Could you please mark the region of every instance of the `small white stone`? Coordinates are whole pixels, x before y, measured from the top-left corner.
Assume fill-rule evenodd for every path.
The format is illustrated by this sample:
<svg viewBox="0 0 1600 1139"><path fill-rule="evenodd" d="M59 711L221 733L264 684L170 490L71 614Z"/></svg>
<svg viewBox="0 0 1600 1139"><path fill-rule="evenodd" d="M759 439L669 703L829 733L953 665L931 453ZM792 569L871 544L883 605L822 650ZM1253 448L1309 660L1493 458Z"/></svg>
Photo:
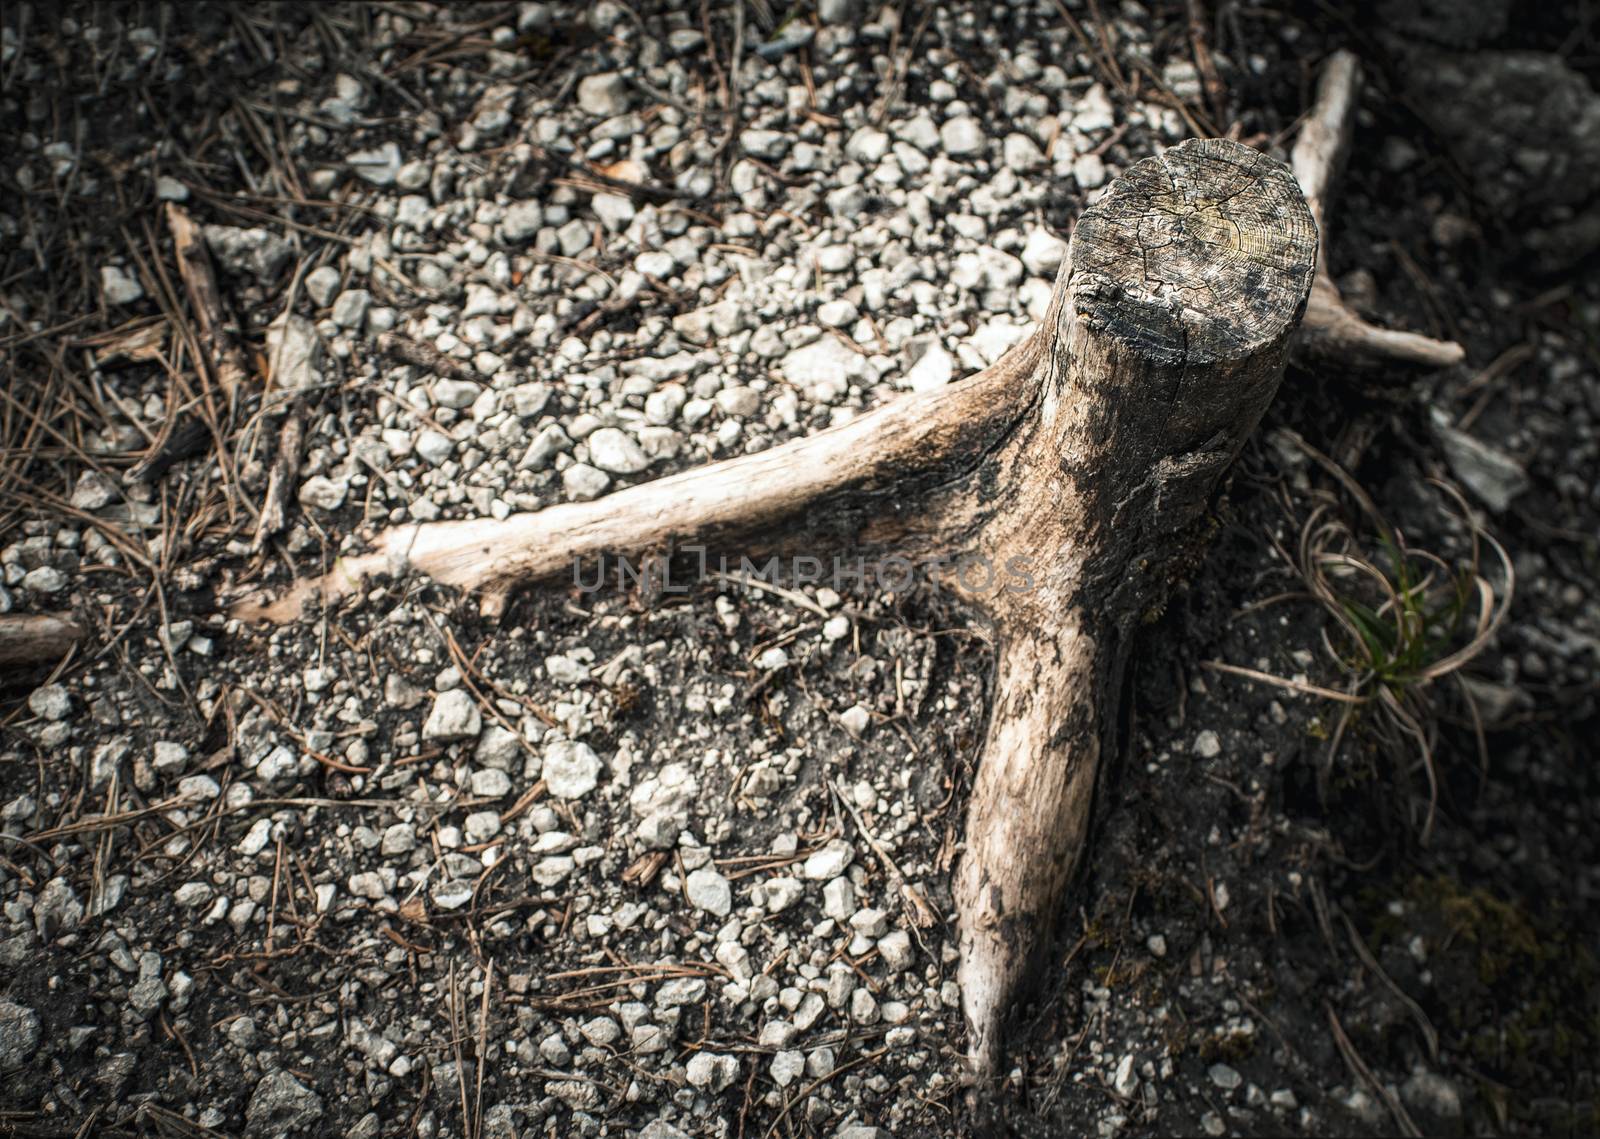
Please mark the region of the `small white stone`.
<svg viewBox="0 0 1600 1139"><path fill-rule="evenodd" d="M915 959L911 938L907 932L902 930L896 930L888 933L877 941L877 945L880 955L888 967L894 971L903 971L911 967Z"/></svg>
<svg viewBox="0 0 1600 1139"><path fill-rule="evenodd" d="M1005 167L1020 174L1031 172L1044 164L1044 156L1037 144L1029 137L1020 133L1011 133L1002 142L1002 156Z"/></svg>
<svg viewBox="0 0 1600 1139"><path fill-rule="evenodd" d="M1066 242L1044 228L1035 228L1029 234L1021 255L1021 260L1030 273L1039 276L1054 276L1066 251Z"/></svg>
<svg viewBox="0 0 1600 1139"><path fill-rule="evenodd" d="M906 380L911 390L918 392L932 391L946 386L951 380L954 370L954 359L938 341L934 339L907 373Z"/></svg>
<svg viewBox="0 0 1600 1139"><path fill-rule="evenodd" d="M28 704L30 711L41 718L52 721L61 721L67 719L71 712L71 698L66 688L58 683L38 687L29 695Z"/></svg>
<svg viewBox="0 0 1600 1139"><path fill-rule="evenodd" d="M542 775L551 794L560 799L579 799L595 789L602 766L598 757L589 745L580 741L556 740L544 749Z"/></svg>
<svg viewBox="0 0 1600 1139"><path fill-rule="evenodd" d="M591 464L603 471L625 474L634 474L644 471L649 465L649 459L632 436L617 427L603 427L590 434L586 440Z"/></svg>
<svg viewBox="0 0 1600 1139"><path fill-rule="evenodd" d="M477 737L481 729L481 713L471 694L464 689L453 689L438 696L424 724L421 734L424 740L438 742L449 742Z"/></svg>
<svg viewBox="0 0 1600 1139"><path fill-rule="evenodd" d="M853 859L854 851L850 844L842 839L834 839L808 857L803 868L804 877L814 881L834 879L843 873Z"/></svg>
<svg viewBox="0 0 1600 1139"><path fill-rule="evenodd" d="M690 904L717 917L726 917L731 910L732 904L731 884L724 876L708 865L692 872L686 878L686 893Z"/></svg>
<svg viewBox="0 0 1600 1139"><path fill-rule="evenodd" d="M401 167L401 156L397 144L391 141L378 148L350 153L346 158L346 162L361 177L374 185L385 186L393 184Z"/></svg>
<svg viewBox="0 0 1600 1139"><path fill-rule="evenodd" d="M103 266L100 271L102 291L105 302L110 305L123 305L132 303L144 297L144 292L138 280L116 266Z"/></svg>
<svg viewBox="0 0 1600 1139"><path fill-rule="evenodd" d="M503 770L491 768L474 772L470 780L471 791L474 797L496 799L504 797L511 789L510 776Z"/></svg>
<svg viewBox="0 0 1600 1139"><path fill-rule="evenodd" d="M985 137L981 125L971 116L962 116L947 121L941 126L939 132L942 147L947 154L953 157L963 157L981 152L985 144Z"/></svg>
<svg viewBox="0 0 1600 1139"><path fill-rule="evenodd" d="M348 492L348 483L344 481L335 481L318 474L306 480L301 486L298 492L298 500L302 505L330 512L339 508L344 502Z"/></svg>
<svg viewBox="0 0 1600 1139"><path fill-rule="evenodd" d="M341 282L341 276L338 270L330 265L324 265L314 270L306 276L304 283L307 293L318 307L327 307L336 294Z"/></svg>
<svg viewBox="0 0 1600 1139"><path fill-rule="evenodd" d="M451 879L436 883L431 890L432 901L442 909L449 910L458 909L468 904L473 897L473 882L461 879Z"/></svg>
<svg viewBox="0 0 1600 1139"><path fill-rule="evenodd" d="M426 429L418 434L414 446L416 453L431 465L438 466L447 461L454 452L455 442L440 432L430 429Z"/></svg>
<svg viewBox="0 0 1600 1139"><path fill-rule="evenodd" d="M575 501L584 501L593 499L605 493L611 482L610 476L593 466L583 463L575 463L562 472L563 489L569 498Z"/></svg>
<svg viewBox="0 0 1600 1139"><path fill-rule="evenodd" d="M779 1052L773 1057L770 1067L771 1075L780 1088L786 1088L804 1073L805 1065L805 1054L797 1050Z"/></svg>
<svg viewBox="0 0 1600 1139"><path fill-rule="evenodd" d="M623 76L615 72L588 75L578 83L576 94L578 106L587 114L604 118L610 118L627 112L631 101L629 90Z"/></svg>
<svg viewBox="0 0 1600 1139"><path fill-rule="evenodd" d="M620 232L625 229L635 216L635 209L629 198L617 194L602 193L594 195L591 205L598 219L612 232Z"/></svg>
<svg viewBox="0 0 1600 1139"><path fill-rule="evenodd" d="M856 908L856 895L854 886L847 877L839 876L830 881L823 888L823 910L825 915L839 922L847 921Z"/></svg>
<svg viewBox="0 0 1600 1139"><path fill-rule="evenodd" d="M860 704L855 704L840 715L840 723L851 735L859 738L866 732L871 722L871 715L869 710Z"/></svg>

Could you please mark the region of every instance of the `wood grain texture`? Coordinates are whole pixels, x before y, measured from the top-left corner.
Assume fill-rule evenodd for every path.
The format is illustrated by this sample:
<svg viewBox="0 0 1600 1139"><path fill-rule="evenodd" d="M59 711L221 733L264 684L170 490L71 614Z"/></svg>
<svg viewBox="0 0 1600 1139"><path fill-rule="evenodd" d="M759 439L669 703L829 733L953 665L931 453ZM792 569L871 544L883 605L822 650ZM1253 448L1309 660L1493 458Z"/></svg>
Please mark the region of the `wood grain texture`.
<svg viewBox="0 0 1600 1139"><path fill-rule="evenodd" d="M56 662L84 638L85 630L67 616L60 614L8 614L0 617L0 667L14 667Z"/></svg>
<svg viewBox="0 0 1600 1139"><path fill-rule="evenodd" d="M1063 300L1036 335L1047 339L1036 414L994 456L1009 499L978 528L977 548L1000 563L1019 557L1034 570L1034 590L967 599L993 621L999 659L990 723L966 822L967 848L955 878L961 954L959 973L974 1071L989 1075L998 1067L1004 1023L1049 940L1064 891L1081 863L1099 762L1113 744L1112 731L1133 629L1165 597L1186 533L1203 515L1211 492L1275 394L1314 273L1316 246L1311 215L1284 165L1229 141L1191 141L1131 168L1079 222L1056 287Z"/></svg>

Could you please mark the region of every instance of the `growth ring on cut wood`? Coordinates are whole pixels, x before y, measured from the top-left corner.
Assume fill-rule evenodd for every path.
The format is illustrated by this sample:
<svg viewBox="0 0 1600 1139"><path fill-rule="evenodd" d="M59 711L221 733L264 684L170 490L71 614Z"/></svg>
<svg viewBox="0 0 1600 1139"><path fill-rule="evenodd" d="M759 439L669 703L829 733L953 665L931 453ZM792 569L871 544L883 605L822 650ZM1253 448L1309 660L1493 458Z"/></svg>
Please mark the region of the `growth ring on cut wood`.
<svg viewBox="0 0 1600 1139"><path fill-rule="evenodd" d="M1272 157L1226 139L1190 140L1130 167L1098 202L1085 211L1072 238L1070 295L1079 318L1119 339L1156 362L1202 364L1244 358L1277 339L1299 319L1316 263L1317 233L1314 219L1290 170Z"/></svg>

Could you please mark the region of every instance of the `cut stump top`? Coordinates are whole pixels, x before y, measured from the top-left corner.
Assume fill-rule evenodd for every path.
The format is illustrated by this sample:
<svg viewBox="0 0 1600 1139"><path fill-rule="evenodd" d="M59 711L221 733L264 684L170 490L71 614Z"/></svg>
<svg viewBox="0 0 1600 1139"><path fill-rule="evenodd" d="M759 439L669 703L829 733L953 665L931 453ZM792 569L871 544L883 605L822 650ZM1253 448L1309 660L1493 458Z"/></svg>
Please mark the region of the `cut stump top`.
<svg viewBox="0 0 1600 1139"><path fill-rule="evenodd" d="M1128 168L1101 199L1083 213L1071 241L1069 293L1076 315L1157 364L1206 364L1246 358L1288 333L1303 310L1316 267L1317 231L1313 217L1289 168L1274 158L1226 139L1190 140Z"/></svg>

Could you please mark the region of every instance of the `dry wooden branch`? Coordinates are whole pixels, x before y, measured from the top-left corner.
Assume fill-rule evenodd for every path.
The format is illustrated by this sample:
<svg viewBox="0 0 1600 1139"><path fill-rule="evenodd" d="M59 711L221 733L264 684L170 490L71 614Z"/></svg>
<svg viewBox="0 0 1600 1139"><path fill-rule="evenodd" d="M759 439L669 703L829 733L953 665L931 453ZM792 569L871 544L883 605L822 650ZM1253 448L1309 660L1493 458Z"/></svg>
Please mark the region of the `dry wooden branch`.
<svg viewBox="0 0 1600 1139"><path fill-rule="evenodd" d="M311 596L336 599L376 572L416 568L444 583L479 591L492 611L513 584L561 576L579 558L650 552L693 541L753 555L827 548L886 552L981 570L947 575L945 585L993 625L999 660L995 697L956 884L962 955L960 975L975 1070L992 1073L1000 1057L1000 1027L1050 930L1061 896L1080 859L1099 760L1107 746L1132 629L1142 615L1161 603L1186 532L1277 388L1316 267L1316 229L1299 189L1283 164L1228 140L1193 140L1130 168L1079 222L1045 319L1033 334L985 372L941 390L905 397L840 427L779 447L624 490L597 502L561 505L510 519L427 524L388 531L370 554L342 560L328 577L300 584L277 600L256 598L233 608L242 619L292 620Z"/></svg>
<svg viewBox="0 0 1600 1139"><path fill-rule="evenodd" d="M281 427L261 511L251 549L259 551L270 537L281 531L286 523L288 503L299 471L305 424L305 412L300 400L296 399L291 402Z"/></svg>
<svg viewBox="0 0 1600 1139"><path fill-rule="evenodd" d="M32 665L57 661L84 638L84 629L63 615L51 614L13 614L0 617L0 667Z"/></svg>
<svg viewBox="0 0 1600 1139"><path fill-rule="evenodd" d="M1347 365L1373 365L1389 361L1432 367L1446 367L1461 362L1465 354L1460 344L1374 326L1353 312L1344 302L1327 269L1325 207L1332 184L1342 166L1353 132L1356 106L1361 90L1361 69L1355 56L1343 50L1335 52L1323 69L1313 107L1301 129L1291 156L1291 166L1324 238L1298 351L1315 361L1334 361Z"/></svg>
<svg viewBox="0 0 1600 1139"><path fill-rule="evenodd" d="M196 224L180 206L170 201L167 205L168 225L174 240L179 270L201 333L201 347L209 353L208 363L231 404L235 401L247 378L243 357L231 327L225 318L221 294L207 248Z"/></svg>

